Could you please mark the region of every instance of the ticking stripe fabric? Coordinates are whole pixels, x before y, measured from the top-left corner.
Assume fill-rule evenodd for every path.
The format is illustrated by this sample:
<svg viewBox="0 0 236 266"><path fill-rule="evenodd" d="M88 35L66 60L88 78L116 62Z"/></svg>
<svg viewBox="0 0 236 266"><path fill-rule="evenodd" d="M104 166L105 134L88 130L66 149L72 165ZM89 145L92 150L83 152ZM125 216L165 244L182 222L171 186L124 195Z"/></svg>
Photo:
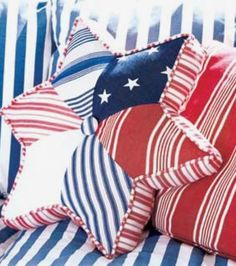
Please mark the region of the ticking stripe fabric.
<svg viewBox="0 0 236 266"><path fill-rule="evenodd" d="M12 98L26 90L31 88L35 84L37 84L47 77L50 58L52 52L52 48L50 16L50 11L51 5L49 1L41 0L34 1L26 0L19 1L13 0L1 0L0 3L0 67L0 106L8 104ZM8 126L1 119L0 140L0 192L9 192L12 186L18 168L20 155L20 148L18 142L12 136Z"/></svg>
<svg viewBox="0 0 236 266"><path fill-rule="evenodd" d="M231 46L236 46L236 29L235 25L236 11L236 2L231 0L220 1L208 0L203 4L201 0L174 0L176 1L166 0L158 1L132 0L122 3L118 1L111 4L109 0L98 1L97 3L91 0L82 1L74 0L52 0L53 6L52 19L53 17L53 29L55 41L60 48L54 59L54 69L60 53L64 46L71 27L76 16L80 15L84 18L89 18L98 22L101 31L108 30L113 36L116 41L110 43L114 48L122 51L144 46L148 43L163 39L169 36L183 32L188 33L193 33L200 42L206 45L212 40L217 40Z"/></svg>
<svg viewBox="0 0 236 266"><path fill-rule="evenodd" d="M99 141L94 135L85 139L81 147L77 148L72 157L71 164L65 175L62 193L62 202L64 206L68 206L72 211L82 219L88 228L94 235L95 239L102 244L109 254L112 252L114 239L121 240L116 237L118 231L120 231L121 222L128 209L128 205L131 204L130 199L132 184L130 177L124 171L108 154ZM129 224L129 230L130 236L136 237L137 231L141 231L143 226L143 222L139 223L139 219L135 219L135 223L132 221L123 221ZM142 216L146 210L140 203L140 211L136 214L138 217L142 210ZM123 246L130 244L133 248L133 243L125 240ZM146 216L150 215L147 211ZM126 234L122 232L120 234Z"/></svg>
<svg viewBox="0 0 236 266"><path fill-rule="evenodd" d="M128 266L132 265L137 266L160 266L158 265L167 266L199 266L204 265L227 266L235 266L236 263L223 257L206 254L205 252L195 247L190 246L161 235L156 231L153 230L149 233L145 233L144 239L135 250L112 260L108 260L99 253L89 241L84 231L79 228L69 221L65 221L56 224L34 230L23 231L16 235L17 239L9 247L0 259L0 264L4 266L37 265L50 265L54 266L61 265L73 265L88 266L86 265L96 266L100 265L105 266L119 265L120 266Z"/></svg>

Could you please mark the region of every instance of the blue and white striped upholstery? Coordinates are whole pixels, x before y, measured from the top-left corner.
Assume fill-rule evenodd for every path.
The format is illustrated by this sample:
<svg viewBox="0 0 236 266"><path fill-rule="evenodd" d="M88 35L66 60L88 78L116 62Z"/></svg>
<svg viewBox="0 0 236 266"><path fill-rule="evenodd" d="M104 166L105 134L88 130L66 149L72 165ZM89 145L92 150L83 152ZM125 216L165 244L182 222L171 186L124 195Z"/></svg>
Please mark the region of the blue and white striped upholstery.
<svg viewBox="0 0 236 266"><path fill-rule="evenodd" d="M67 220L56 224L34 230L23 231L15 235L16 239L5 253L0 259L1 266L40 265L44 265L59 266L57 265L104 266L108 265L111 266L148 266L146 265L157 266L161 265L164 266L198 266L202 265L209 266L235 266L236 262L231 261L219 256L209 255L203 251L195 247L190 246L161 235L156 231L151 231L145 240L133 251L112 260L106 259L102 254L97 251L88 239L85 232L80 229L71 222Z"/></svg>
<svg viewBox="0 0 236 266"><path fill-rule="evenodd" d="M115 47L121 50L129 50L138 47L144 46L148 43L163 39L172 35L180 33L193 33L200 42L206 45L212 40L217 40L231 46L236 46L236 1L230 0L219 1L211 0L206 1L198 0L163 0L159 1L131 0L122 2L116 1L103 0L99 1L87 0L83 1L79 0L52 0L53 6L52 15L53 23L54 38L60 53L64 46L71 27L76 16L80 15L84 18L89 18L98 21L101 30L108 30L116 40ZM54 56L53 69L55 69L55 65L59 55L58 53Z"/></svg>
<svg viewBox="0 0 236 266"><path fill-rule="evenodd" d="M51 5L50 1L44 0L0 0L0 105L4 106L10 102L12 98L26 90L39 83L47 77L50 58L52 51L52 43L50 22L51 10ZM18 168L20 155L20 147L18 143L11 134L10 128L1 119L0 138L0 191L3 192L11 189Z"/></svg>

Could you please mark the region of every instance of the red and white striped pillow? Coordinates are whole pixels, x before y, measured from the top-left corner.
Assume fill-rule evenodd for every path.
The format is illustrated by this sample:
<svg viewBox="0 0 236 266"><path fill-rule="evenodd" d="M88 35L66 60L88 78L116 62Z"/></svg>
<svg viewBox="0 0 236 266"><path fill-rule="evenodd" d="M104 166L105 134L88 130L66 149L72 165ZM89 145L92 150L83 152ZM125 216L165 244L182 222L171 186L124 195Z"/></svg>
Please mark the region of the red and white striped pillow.
<svg viewBox="0 0 236 266"><path fill-rule="evenodd" d="M162 232L180 240L197 245L210 252L217 253L230 258L236 260L236 224L235 220L236 208L236 139L235 135L236 129L236 49L232 48L225 48L222 44L214 48L209 49L209 55L205 63L204 69L199 79L195 90L191 98L183 115L193 122L197 127L223 155L224 164L220 172L197 182L182 187L169 189L160 193L157 197L153 217L153 225Z"/></svg>

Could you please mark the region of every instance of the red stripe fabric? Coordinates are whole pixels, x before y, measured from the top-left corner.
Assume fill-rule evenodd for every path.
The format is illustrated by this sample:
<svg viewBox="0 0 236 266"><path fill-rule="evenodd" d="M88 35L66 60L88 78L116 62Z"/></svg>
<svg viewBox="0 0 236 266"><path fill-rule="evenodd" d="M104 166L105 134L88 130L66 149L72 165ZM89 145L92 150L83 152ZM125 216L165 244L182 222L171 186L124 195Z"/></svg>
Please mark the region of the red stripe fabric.
<svg viewBox="0 0 236 266"><path fill-rule="evenodd" d="M219 154L201 134L187 121L175 113L171 114L167 111L163 111L162 107L158 104L150 104L130 108L111 116L100 124L97 134L101 142L117 163L133 178L144 177L146 183L157 190L166 187L183 185L216 172L220 166L221 162L221 158ZM194 173L194 177L190 178L189 171Z"/></svg>
<svg viewBox="0 0 236 266"><path fill-rule="evenodd" d="M228 48L220 45L213 48L211 47L202 72L192 96L185 110L182 114L195 124L198 129L206 136L222 154L224 162L219 173L179 188L171 188L160 192L157 197L153 214L153 225L163 233L191 244L197 245L208 251L228 257L236 261L236 225L235 221L236 205L236 138L235 138L236 126L236 49Z"/></svg>
<svg viewBox="0 0 236 266"><path fill-rule="evenodd" d="M21 95L12 101L10 105L2 109L2 113L4 116L5 120L12 128L12 130L16 137L22 145L27 146L31 145L33 142L37 141L43 136L47 136L55 132L61 132L63 131L79 129L82 121L66 103L61 100L55 90L49 83L45 85L41 85L32 89L31 91Z"/></svg>

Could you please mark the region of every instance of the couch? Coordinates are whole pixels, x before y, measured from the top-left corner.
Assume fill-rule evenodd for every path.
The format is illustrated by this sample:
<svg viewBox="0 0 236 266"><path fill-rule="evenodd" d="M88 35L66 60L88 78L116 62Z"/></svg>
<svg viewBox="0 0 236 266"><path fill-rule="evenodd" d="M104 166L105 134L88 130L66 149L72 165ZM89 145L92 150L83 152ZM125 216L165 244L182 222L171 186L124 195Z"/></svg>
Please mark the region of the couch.
<svg viewBox="0 0 236 266"><path fill-rule="evenodd" d="M0 7L2 11L0 18L3 27L0 31L0 40L2 44L0 70L1 105L5 106L10 103L12 98L24 92L26 93L31 87L51 78L60 70L60 66L67 40L74 22L78 15L87 20L90 27L117 53L133 49L137 50L151 43L182 32L192 33L206 47L212 47L211 40L222 42L228 46L232 47L236 46L236 32L235 25L236 11L235 3L226 0L224 7L221 3L210 1L203 3L199 1L164 1L160 3L140 1L131 1L124 4L110 1L103 1L99 4L95 1L60 0L42 1L19 1L16 9L14 1L5 1L1 0ZM152 226L150 221L142 232L142 239L133 251L119 256L111 260L104 257L94 246L83 229L79 227L68 218L50 225L45 225L38 228L18 231L5 225L2 218L0 222L0 265L162 265L236 265L235 261L224 256L218 255L214 252L198 245L194 245L190 240L179 237L177 233L169 232L159 221L159 231ZM19 144L2 119L1 124L0 171L0 190L1 204L6 200L14 184L20 162L20 153L24 153ZM155 210L161 214L165 206L163 202L163 209ZM166 193L165 189L159 193L161 202L162 193ZM186 109L185 111L190 118L192 114ZM232 172L235 176L236 167Z"/></svg>

